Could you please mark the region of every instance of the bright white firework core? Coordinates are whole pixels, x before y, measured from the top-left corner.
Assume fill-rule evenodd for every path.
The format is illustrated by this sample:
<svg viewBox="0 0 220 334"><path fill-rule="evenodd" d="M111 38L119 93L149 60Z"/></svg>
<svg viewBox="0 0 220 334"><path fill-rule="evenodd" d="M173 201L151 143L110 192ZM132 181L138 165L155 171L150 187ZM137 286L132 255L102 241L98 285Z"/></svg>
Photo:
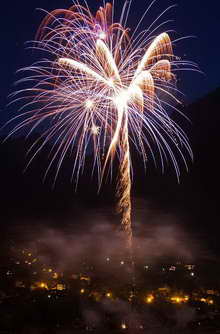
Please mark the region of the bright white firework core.
<svg viewBox="0 0 220 334"><path fill-rule="evenodd" d="M114 82L113 78L109 78L108 81L108 83L110 87L114 87Z"/></svg>
<svg viewBox="0 0 220 334"><path fill-rule="evenodd" d="M90 99L89 99L85 101L85 104L86 108L91 109L94 105L94 101Z"/></svg>
<svg viewBox="0 0 220 334"><path fill-rule="evenodd" d="M117 107L117 108L121 108L126 107L131 96L130 95L129 90L121 90L119 94L114 98L114 102Z"/></svg>
<svg viewBox="0 0 220 334"><path fill-rule="evenodd" d="M98 135L99 133L100 127L93 124L91 128L91 131L93 135Z"/></svg>
<svg viewBox="0 0 220 334"><path fill-rule="evenodd" d="M106 38L106 33L104 32L100 32L99 34L99 38L103 40L104 39Z"/></svg>

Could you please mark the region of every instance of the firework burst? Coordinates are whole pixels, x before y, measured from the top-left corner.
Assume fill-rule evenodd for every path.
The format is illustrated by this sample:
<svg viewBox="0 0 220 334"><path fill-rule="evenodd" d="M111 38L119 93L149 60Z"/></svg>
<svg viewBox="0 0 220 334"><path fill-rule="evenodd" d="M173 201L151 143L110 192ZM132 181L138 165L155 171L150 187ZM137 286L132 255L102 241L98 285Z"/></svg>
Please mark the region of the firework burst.
<svg viewBox="0 0 220 334"><path fill-rule="evenodd" d="M55 10L47 14L38 31L37 38L32 47L45 51L50 55L49 59L45 59L21 70L32 72L23 81L33 82L32 88L24 89L13 94L14 101L28 99L28 102L23 102L22 110L26 110L18 117L25 117L13 129L10 135L29 125L31 132L44 121L49 120L48 127L30 149L32 153L31 161L49 141L52 141L51 158L46 174L54 164L57 164L56 178L66 155L70 152L74 152L73 175L77 183L81 172L84 168L87 151L93 148L94 156L94 169L97 168L100 185L107 166L111 168L115 155L119 160L119 174L117 191L119 212L121 212L121 226L126 233L128 244L131 245L132 234L131 223L131 203L130 199L132 166L130 154L130 144L134 145L141 154L145 165L148 152L154 156L155 149L159 152L162 169L165 161L170 160L174 166L178 179L180 172L177 160L172 150L173 146L186 166L185 151L192 157L192 153L186 136L179 126L171 119L166 111L165 106L171 107L177 104L175 78L175 71L194 65L181 61L174 56L171 40L167 32L157 35L157 31L162 25L155 27L157 20L151 25L151 33L147 30L129 36L129 31L126 27L130 3L125 3L119 23L114 23L114 7L109 3L104 4L93 16L86 3L83 7L77 2L67 10Z"/></svg>

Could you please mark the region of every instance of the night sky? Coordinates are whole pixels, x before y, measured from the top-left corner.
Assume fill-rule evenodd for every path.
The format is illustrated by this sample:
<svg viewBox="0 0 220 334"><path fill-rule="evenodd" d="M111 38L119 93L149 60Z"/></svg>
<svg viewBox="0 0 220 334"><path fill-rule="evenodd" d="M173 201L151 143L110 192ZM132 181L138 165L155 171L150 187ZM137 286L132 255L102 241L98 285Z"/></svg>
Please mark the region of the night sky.
<svg viewBox="0 0 220 334"><path fill-rule="evenodd" d="M167 25L167 29L174 29L176 38L192 35L196 37L180 41L175 48L175 54L183 58L197 63L203 74L190 72L181 74L179 78L179 88L185 93L185 100L187 104L196 101L220 86L219 73L220 48L219 43L220 8L220 0L195 0L191 1L181 0L177 1L163 0L158 0L147 15L141 28L146 28L161 12L169 6L177 3L177 7L170 10L159 22L170 19L175 21ZM19 78L14 73L21 67L30 65L38 59L32 51L25 49L25 42L33 39L44 14L35 8L42 8L49 11L59 8L67 8L71 6L71 0L22 0L13 2L4 1L5 10L2 10L0 23L1 27L1 94L0 107L1 113L0 124L3 124L16 113L15 107L6 107L8 94L14 91L13 82ZM193 217L195 225L201 218L200 207L206 207L206 214L200 225L207 225L207 217L211 211L211 217L209 223L216 224L212 233L213 237L219 230L217 226L218 207L217 198L217 185L213 192L217 172L217 155L212 156L212 161L207 159L207 153L211 150L207 147L212 147L212 153L219 137L213 137L217 126L217 116L210 120L205 111L200 116L201 106L192 116L195 127L194 143L195 149L195 163L188 178L185 182L185 192L181 193L183 189L176 184L174 193L167 186L169 178L160 179L155 190L152 185L148 187L155 191L149 195L163 198L165 206L171 207L171 197L175 198L177 191L184 212L184 197L189 190L188 211L196 210ZM11 150L10 154L15 156L14 163L12 156L10 161L11 165L9 169L5 160L7 156L7 146L2 145L0 149L4 152L2 169L7 169L7 176L12 170L12 179L2 176L1 186L3 181L2 199L6 197L5 206L16 202L16 197L26 181L26 190L33 188L33 179L38 184L41 176L37 176L37 168L32 166L32 174L22 175L21 161L23 156L18 152ZM128 24L133 29L150 1L134 0ZM43 185L39 185L38 193L45 191L41 201L46 202L47 196L57 201L55 206L60 204L60 196L64 196L65 189L67 183L64 183L64 188L60 185L61 193L56 192L52 194L53 190L47 188ZM103 3L98 0L88 0L88 4L95 10ZM203 130L206 122L209 126L204 136L206 140L202 143ZM17 181L17 190L11 191L10 185ZM114 0L119 8L123 0ZM67 190L72 195L72 189L70 184ZM170 193L166 202L166 194L167 188ZM8 130L4 130L1 135L5 135ZM212 165L215 171L212 175ZM152 183L154 179L155 175L151 177ZM24 200L31 196L27 194ZM218 110L213 114L217 115ZM162 186L160 182L165 182Z"/></svg>
<svg viewBox="0 0 220 334"><path fill-rule="evenodd" d="M186 96L185 100L190 102L199 98L218 87L220 85L219 70L220 49L219 44L220 12L220 2L217 0L208 1L204 0L182 1L166 0L160 1L158 0L147 15L143 23L143 28L148 26L151 21L158 16L160 12L170 5L177 4L176 8L170 10L159 22L170 19L175 21L170 23L165 27L176 31L176 37L193 35L195 38L186 39L178 43L175 49L175 53L184 59L191 60L197 63L204 74L190 73L181 76L179 86ZM13 89L12 84L16 80L15 71L20 67L29 65L36 59L30 50L25 50L25 42L34 38L36 31L43 16L41 12L36 10L36 8L42 8L49 11L58 8L68 8L71 4L71 0L21 0L12 2L8 1L4 1L4 9L1 16L1 52L0 56L1 60L1 97L0 108L3 109L6 103L6 98ZM134 27L141 15L147 7L150 1L133 0L133 5L128 25ZM87 0L90 7L96 9L103 3L98 0ZM117 7L120 7L122 0L116 0ZM2 120L7 119L7 115L3 114ZM12 111L6 110L7 114Z"/></svg>

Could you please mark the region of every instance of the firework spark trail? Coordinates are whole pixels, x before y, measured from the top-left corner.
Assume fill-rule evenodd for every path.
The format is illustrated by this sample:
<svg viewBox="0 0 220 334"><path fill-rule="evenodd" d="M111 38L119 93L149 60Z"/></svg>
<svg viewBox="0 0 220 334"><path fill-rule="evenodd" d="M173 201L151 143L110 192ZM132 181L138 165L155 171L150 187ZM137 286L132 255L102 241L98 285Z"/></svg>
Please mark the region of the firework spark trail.
<svg viewBox="0 0 220 334"><path fill-rule="evenodd" d="M125 112L124 118L124 122L123 127L121 133L121 137L120 139L122 143L121 145L123 149L122 152L121 163L119 169L119 174L117 190L117 195L119 199L118 202L118 212L122 214L121 223L122 228L126 235L126 244L131 250L132 246L132 238L131 215L131 177L130 173L131 169L130 152L128 134L128 124L127 115Z"/></svg>
<svg viewBox="0 0 220 334"><path fill-rule="evenodd" d="M45 120L50 120L50 124L40 137L31 147L29 151L31 154L30 163L51 139L53 143L50 154L50 161L45 176L53 165L57 165L56 179L64 159L66 155L75 151L75 158L73 169L77 185L80 174L85 165L86 153L93 146L94 158L93 171L97 165L99 185L101 185L107 167L112 168L113 159L117 156L120 164L117 189L118 209L121 214L121 226L127 237L127 245L131 246L132 240L131 213L131 177L132 169L130 153L131 142L142 156L145 165L148 151L155 160L155 149L159 154L163 171L165 162L170 158L178 179L180 172L177 160L173 152L173 147L187 168L185 153L192 157L192 152L185 133L168 115L164 106L168 106L176 111L171 102L166 101L166 97L174 103L180 102L175 96L178 91L175 84L175 71L190 69L197 70L195 64L179 60L173 53L172 42L167 32L153 36L162 25L155 27L155 23L168 10L166 10L151 24L152 34L147 30L129 37L128 28L124 27L127 21L131 3L125 2L119 24L113 22L114 15L113 6L107 2L93 17L87 4L83 7L76 1L69 10L55 10L47 14L41 25L32 48L45 51L50 55L49 59L43 60L23 69L32 73L20 82L33 82L32 88L20 90L12 95L14 102L24 101L20 110L22 119L9 134L11 135L26 126L31 126L30 134ZM107 153L103 162L103 152Z"/></svg>

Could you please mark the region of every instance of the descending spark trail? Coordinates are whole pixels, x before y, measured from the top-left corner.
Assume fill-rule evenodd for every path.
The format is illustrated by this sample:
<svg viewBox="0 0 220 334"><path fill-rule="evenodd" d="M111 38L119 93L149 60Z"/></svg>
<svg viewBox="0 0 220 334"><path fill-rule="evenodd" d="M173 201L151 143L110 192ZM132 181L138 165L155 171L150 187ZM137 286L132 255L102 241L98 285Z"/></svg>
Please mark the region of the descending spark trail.
<svg viewBox="0 0 220 334"><path fill-rule="evenodd" d="M14 101L30 99L23 103L21 110L26 109L20 116L24 118L15 126L10 135L18 131L25 126L31 126L30 133L45 120L50 119L49 126L31 148L32 155L30 163L49 140L53 141L50 161L46 174L54 164L57 164L56 178L66 155L75 149L75 160L73 166L73 173L77 183L81 172L84 168L87 150L93 145L94 157L94 169L97 168L100 186L107 166L111 166L116 155L120 163L117 191L119 212L121 213L121 226L127 237L127 243L130 248L132 241L131 214L131 173L132 169L130 151L130 145L133 144L143 157L145 165L147 152L153 153L156 149L160 156L162 169L166 161L170 158L178 179L180 172L177 161L172 149L174 148L186 166L185 151L192 157L192 152L186 136L180 127L170 118L164 107L166 105L176 110L169 101L178 102L175 96L177 91L174 72L189 67L196 70L196 66L192 63L181 61L174 56L171 40L167 32L153 36L162 25L154 27L156 21L151 25L152 33L147 30L131 37L128 33L129 29L125 27L130 6L127 1L123 8L120 23L113 23L114 12L111 4L107 3L93 16L87 5L83 6L76 2L69 10L55 10L47 14L39 29L37 40L32 47L48 52L53 58L40 61L29 67L22 69L33 73L22 81L33 81L33 87L29 89L24 89L13 94ZM102 160L103 152L106 152L106 159Z"/></svg>

